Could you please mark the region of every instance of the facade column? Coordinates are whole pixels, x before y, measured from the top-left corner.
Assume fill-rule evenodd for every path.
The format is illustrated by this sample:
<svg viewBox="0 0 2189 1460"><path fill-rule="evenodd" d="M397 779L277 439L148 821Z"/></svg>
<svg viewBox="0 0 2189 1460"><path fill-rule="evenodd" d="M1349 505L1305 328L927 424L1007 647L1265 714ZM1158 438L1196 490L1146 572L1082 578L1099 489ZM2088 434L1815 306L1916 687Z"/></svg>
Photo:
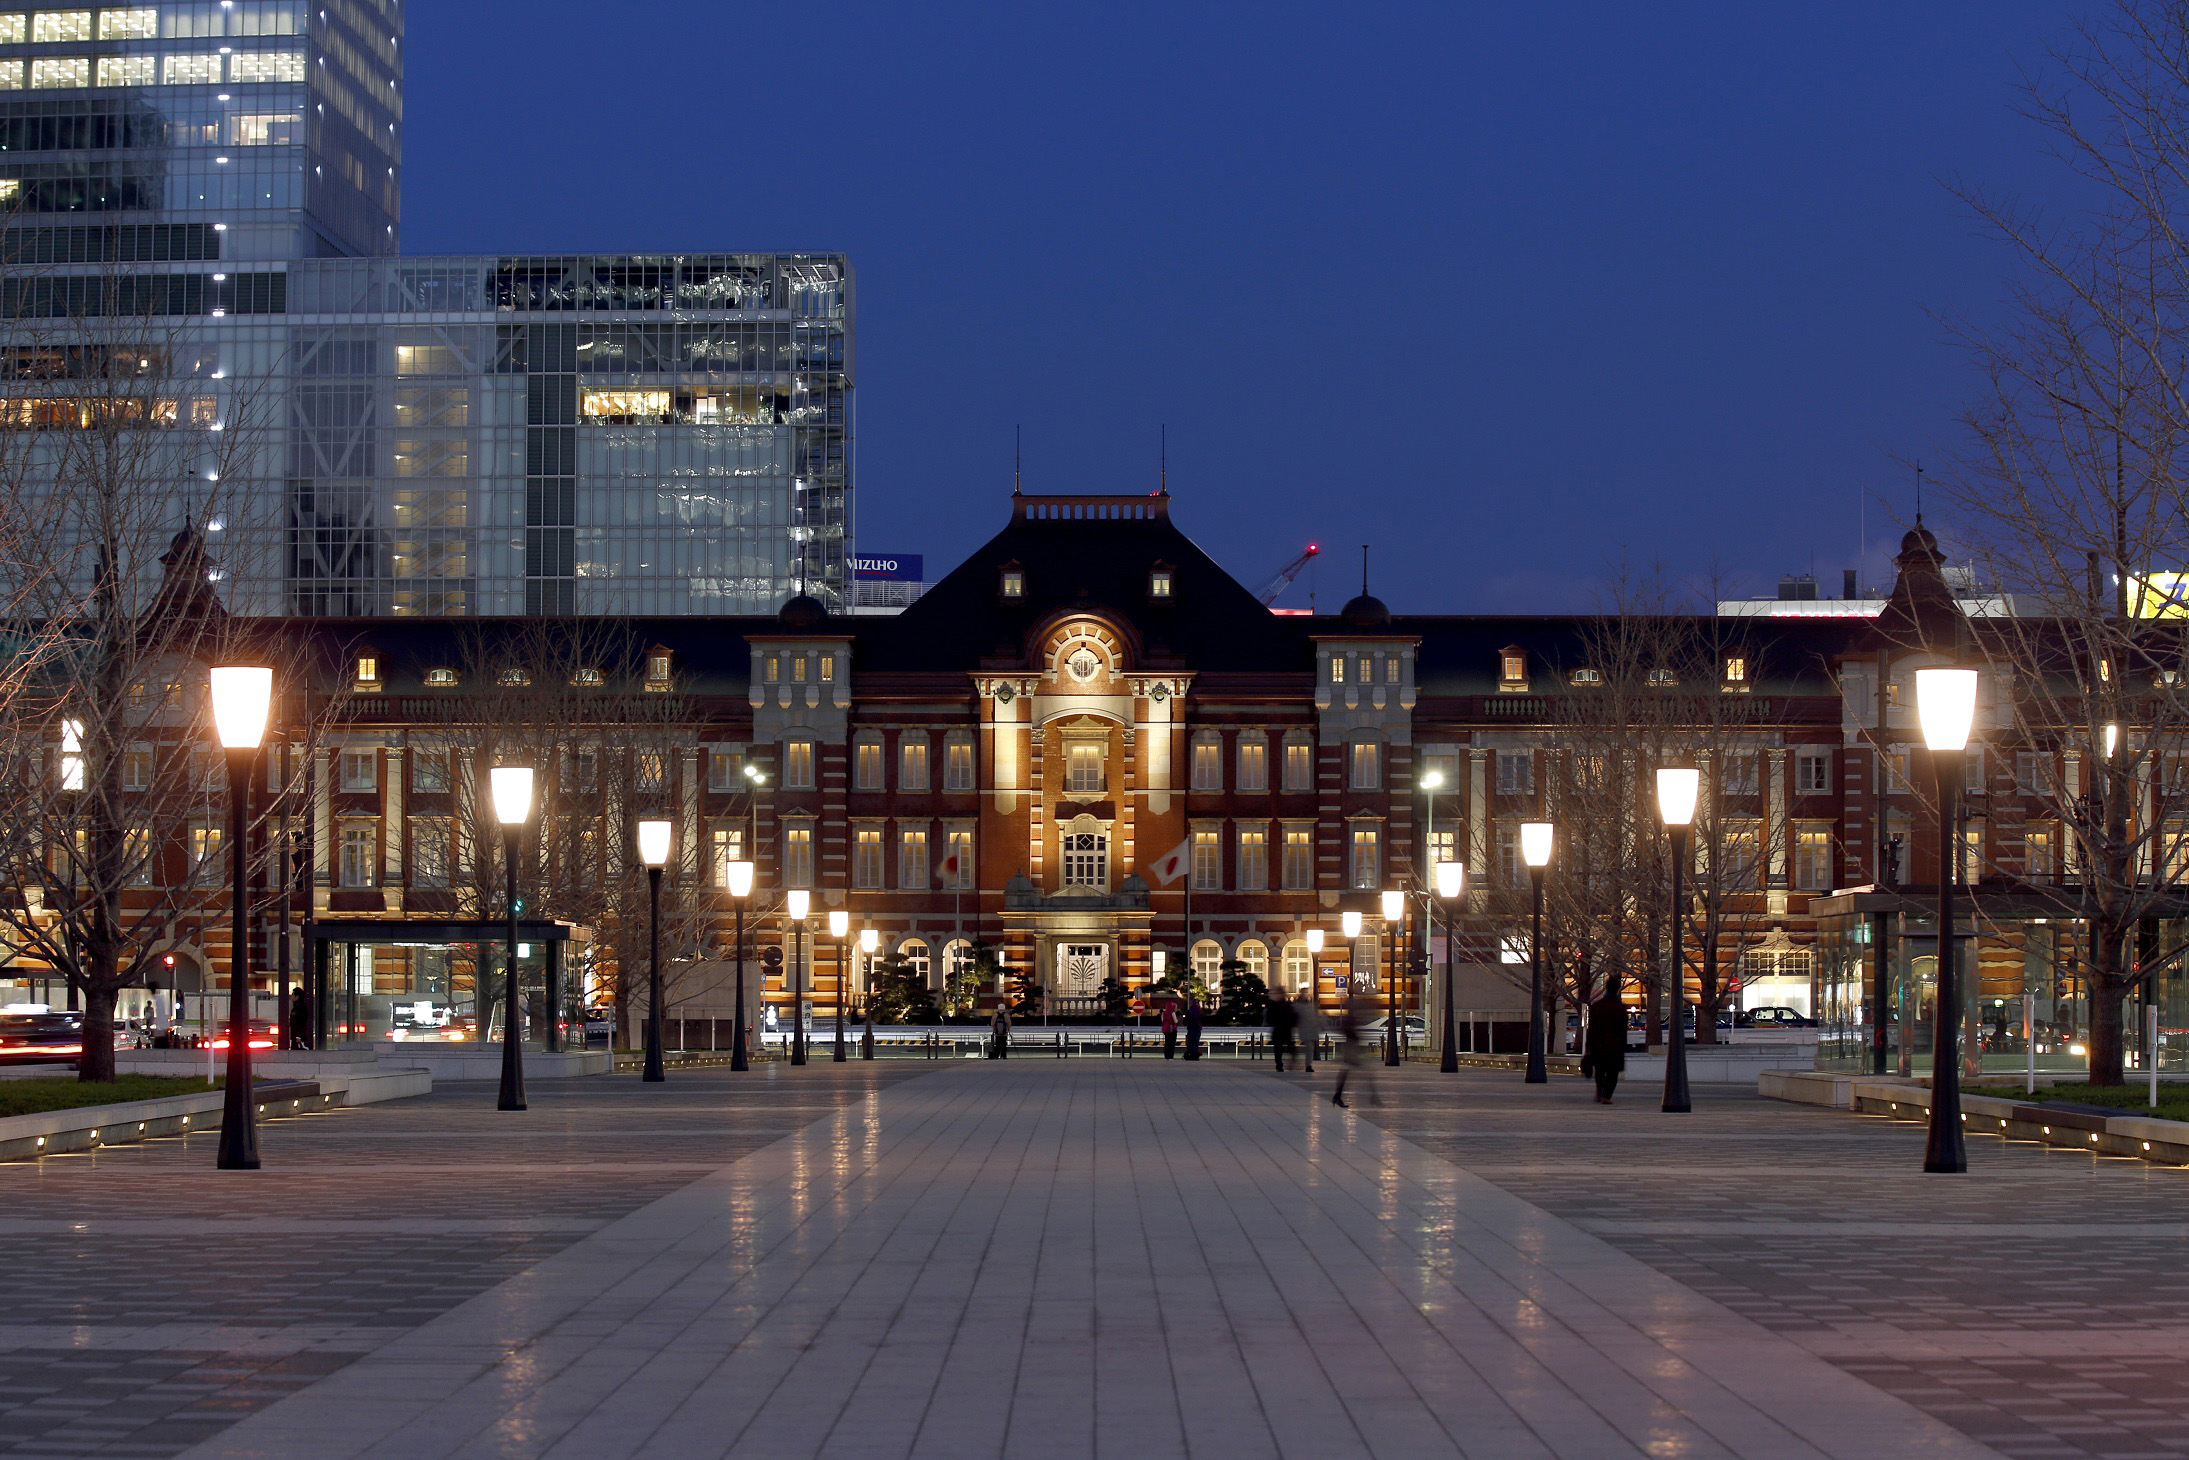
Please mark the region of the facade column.
<svg viewBox="0 0 2189 1460"><path fill-rule="evenodd" d="M383 817L381 886L387 911L398 914L403 911L405 824L405 756L401 746L388 746L385 751L383 765L384 782L382 796Z"/></svg>

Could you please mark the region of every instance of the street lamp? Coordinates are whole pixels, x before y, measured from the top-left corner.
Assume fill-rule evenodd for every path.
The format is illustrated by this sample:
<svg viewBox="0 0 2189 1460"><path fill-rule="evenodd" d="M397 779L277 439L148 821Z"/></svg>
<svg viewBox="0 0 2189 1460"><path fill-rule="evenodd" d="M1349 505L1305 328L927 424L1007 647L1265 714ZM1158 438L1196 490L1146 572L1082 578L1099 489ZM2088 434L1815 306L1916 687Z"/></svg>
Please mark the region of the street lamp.
<svg viewBox="0 0 2189 1460"><path fill-rule="evenodd" d="M259 1170L249 1036L249 973L245 839L247 792L271 709L273 670L266 667L217 666L210 669L210 687L217 736L225 754L228 787L232 912L228 1061L217 1169Z"/></svg>
<svg viewBox="0 0 2189 1460"><path fill-rule="evenodd" d="M1401 1062L1398 1038L1398 935L1396 931L1405 913L1405 895L1403 891L1385 890L1380 895L1381 909L1389 939L1386 1027L1384 1042L1384 1064L1397 1067Z"/></svg>
<svg viewBox="0 0 2189 1460"><path fill-rule="evenodd" d="M499 766L489 769L490 793L495 814L503 833L505 871L506 935L506 980L503 1052L498 1110L519 1111L527 1109L518 1032L520 1021L518 970L516 871L522 828L531 815L534 787L534 771L525 766Z"/></svg>
<svg viewBox="0 0 2189 1460"><path fill-rule="evenodd" d="M810 892L805 889L791 889L785 893L785 911L794 923L793 990L793 1035L791 1065L802 1066L808 1062L804 1020L805 1006L804 923L810 912Z"/></svg>
<svg viewBox="0 0 2189 1460"><path fill-rule="evenodd" d="M1932 667L1916 671L1917 709L1925 742L1930 751L1938 786L1940 854L1937 905L1936 1003L1931 1107L1923 1170L1927 1173L1959 1173L1967 1171L1959 1098L1958 1026L1961 1014L1957 974L1958 955L1953 918L1954 808L1956 792L1964 773L1965 750L1973 723L1978 687L1976 670ZM2114 747L2118 729L2108 724L2108 755Z"/></svg>
<svg viewBox="0 0 2189 1460"><path fill-rule="evenodd" d="M637 836L640 858L646 868L649 891L649 1005L646 1032L646 1046L642 1083L660 1083L665 1081L661 1016L662 990L659 954L659 902L661 882L671 849L672 823L664 819L646 819L637 822Z"/></svg>
<svg viewBox="0 0 2189 1460"><path fill-rule="evenodd" d="M1434 866L1434 882L1437 895L1445 904L1444 932L1446 959L1446 975L1443 988L1441 1073L1454 1073L1458 1071L1453 985L1456 968L1456 956L1452 928L1452 906L1465 891L1465 866L1458 861L1443 861Z"/></svg>
<svg viewBox="0 0 2189 1460"><path fill-rule="evenodd" d="M827 914L830 935L838 940L837 981L834 998L834 1036L832 1060L839 1063L847 1060L844 1045L844 994L847 978L848 949L845 941L849 931L848 910L837 909Z"/></svg>
<svg viewBox="0 0 2189 1460"><path fill-rule="evenodd" d="M731 1070L749 1071L744 1014L746 1005L745 984L745 959L746 955L745 922L746 900L753 889L755 863L739 860L726 864L727 884L736 908L736 935L735 1010Z"/></svg>
<svg viewBox="0 0 2189 1460"><path fill-rule="evenodd" d="M873 969L872 958L878 949L880 937L878 928L868 927L861 930L860 945L864 959L861 983L863 1026L861 1060L872 1061L875 1057L871 1005L872 996L871 979Z"/></svg>
<svg viewBox="0 0 2189 1460"><path fill-rule="evenodd" d="M1699 794L1699 769L1664 766L1656 771L1659 812L1672 844L1672 951L1669 990L1670 1018L1664 1091L1660 1110L1667 1113L1691 1112L1684 1042L1684 915L1683 878L1689 853L1690 831Z"/></svg>
<svg viewBox="0 0 2189 1460"><path fill-rule="evenodd" d="M1363 919L1361 913L1355 910L1346 910L1341 913L1341 936L1348 940L1356 939L1360 933Z"/></svg>
<svg viewBox="0 0 2189 1460"><path fill-rule="evenodd" d="M1543 873L1552 855L1554 826L1546 822L1529 822L1521 826L1521 847L1523 859L1529 869L1532 895L1531 978L1531 1002L1525 1083L1547 1083L1545 1044L1546 1036L1543 1002L1542 927L1543 903Z"/></svg>

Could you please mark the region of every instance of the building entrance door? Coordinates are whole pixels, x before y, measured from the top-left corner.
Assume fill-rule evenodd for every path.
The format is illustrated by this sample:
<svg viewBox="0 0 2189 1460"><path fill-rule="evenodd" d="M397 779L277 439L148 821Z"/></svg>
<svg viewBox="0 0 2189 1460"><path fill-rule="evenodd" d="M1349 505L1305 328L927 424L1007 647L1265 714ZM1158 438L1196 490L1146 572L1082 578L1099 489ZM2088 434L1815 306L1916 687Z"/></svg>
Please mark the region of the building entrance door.
<svg viewBox="0 0 2189 1460"><path fill-rule="evenodd" d="M1110 950L1107 944L1074 944L1058 944L1057 963L1057 990L1062 996L1092 998L1099 994L1101 985L1109 971Z"/></svg>

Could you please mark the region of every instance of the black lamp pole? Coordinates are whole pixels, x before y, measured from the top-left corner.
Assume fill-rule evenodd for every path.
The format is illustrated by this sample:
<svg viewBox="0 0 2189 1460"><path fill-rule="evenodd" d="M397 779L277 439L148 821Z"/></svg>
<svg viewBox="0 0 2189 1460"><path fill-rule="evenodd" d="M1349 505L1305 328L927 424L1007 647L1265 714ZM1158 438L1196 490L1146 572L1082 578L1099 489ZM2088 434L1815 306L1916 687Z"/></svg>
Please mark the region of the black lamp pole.
<svg viewBox="0 0 2189 1460"><path fill-rule="evenodd" d="M839 938L838 977L834 1000L834 1037L832 1062L845 1062L847 1058L845 1044L844 1000L848 977L848 938Z"/></svg>
<svg viewBox="0 0 2189 1460"><path fill-rule="evenodd" d="M664 1083L661 1013L662 993L658 940L659 924L659 898L663 868L649 865L646 869L649 889L649 1006L646 1030L646 1046L642 1083Z"/></svg>
<svg viewBox="0 0 2189 1460"><path fill-rule="evenodd" d="M735 996L735 1011L733 1023L732 1071L748 1071L749 1064L743 1015L745 1006L745 901L743 897L736 897L736 966L734 978Z"/></svg>
<svg viewBox="0 0 2189 1460"><path fill-rule="evenodd" d="M1531 998L1529 1014L1529 1042L1524 1083L1547 1084L1545 1048L1545 1023L1543 1014L1542 959L1543 867L1529 865L1532 899L1531 962Z"/></svg>
<svg viewBox="0 0 2189 1460"><path fill-rule="evenodd" d="M807 1062L807 1045L804 1020L805 1004L804 921L794 919L793 932L794 965L793 969L794 999L793 1003L794 1023L791 1061L792 1066L804 1066Z"/></svg>
<svg viewBox="0 0 2189 1460"><path fill-rule="evenodd" d="M1958 1038L1960 1014L1957 971L1958 959L1954 924L1953 889L1956 869L1955 826L1956 791L1964 774L1965 750L1932 750L1938 787L1940 856L1937 901L1936 1005L1931 1103L1923 1170L1927 1173L1966 1173L1967 1165L1960 1109Z"/></svg>
<svg viewBox="0 0 2189 1460"><path fill-rule="evenodd" d="M1399 946L1402 934L1403 919L1387 920L1389 936L1386 1026L1384 1044L1384 1064L1390 1068L1401 1065L1398 992Z"/></svg>
<svg viewBox="0 0 2189 1460"><path fill-rule="evenodd" d="M1440 1073L1456 1073L1460 1069L1457 1058L1453 984L1456 962L1450 905L1447 901L1444 916L1447 964L1443 990L1442 1033L1442 1053L1440 1061Z"/></svg>
<svg viewBox="0 0 2189 1460"><path fill-rule="evenodd" d="M217 1169L257 1170L261 1166L256 1133L251 1053L249 1044L248 993L250 962L247 935L247 859L245 843L248 787L256 758L256 747L227 747L225 751L228 784L232 895L232 943L230 977L229 1046Z"/></svg>
<svg viewBox="0 0 2189 1460"><path fill-rule="evenodd" d="M516 891L516 872L522 826L506 823L503 828L507 922L505 946L505 1024L497 1110L522 1111L527 1109L519 1036L520 1008L518 964L518 905Z"/></svg>
<svg viewBox="0 0 2189 1460"><path fill-rule="evenodd" d="M864 1028L862 1033L861 1060L870 1061L875 1058L875 1044L873 1032L871 1003L872 999L871 980L872 966L871 955L867 955L863 968L863 977L861 995Z"/></svg>
<svg viewBox="0 0 2189 1460"><path fill-rule="evenodd" d="M1689 854L1690 826L1682 823L1668 826L1672 847L1672 896L1673 908L1668 999L1670 1019L1667 1041L1667 1061L1661 1111L1667 1113L1691 1113L1684 1035L1684 920L1685 908L1683 876Z"/></svg>

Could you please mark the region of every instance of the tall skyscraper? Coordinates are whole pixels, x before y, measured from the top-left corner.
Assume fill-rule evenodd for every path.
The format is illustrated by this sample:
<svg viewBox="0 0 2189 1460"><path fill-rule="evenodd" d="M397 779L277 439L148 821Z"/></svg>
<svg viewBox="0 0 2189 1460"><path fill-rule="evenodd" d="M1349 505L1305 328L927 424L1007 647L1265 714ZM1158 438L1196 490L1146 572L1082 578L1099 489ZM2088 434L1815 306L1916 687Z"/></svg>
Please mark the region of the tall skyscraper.
<svg viewBox="0 0 2189 1460"><path fill-rule="evenodd" d="M849 602L846 544L852 509L852 270L840 254L400 258L402 0L189 0L183 3L80 9L0 9L0 205L7 208L0 304L10 338L0 422L54 432L94 416L67 380L131 352L162 379L139 409L177 434L162 468L184 479L212 475L187 433L224 431L225 507L211 524L237 608L318 615L766 612L802 587L835 605ZM162 343L124 352L72 344L123 334Z"/></svg>

